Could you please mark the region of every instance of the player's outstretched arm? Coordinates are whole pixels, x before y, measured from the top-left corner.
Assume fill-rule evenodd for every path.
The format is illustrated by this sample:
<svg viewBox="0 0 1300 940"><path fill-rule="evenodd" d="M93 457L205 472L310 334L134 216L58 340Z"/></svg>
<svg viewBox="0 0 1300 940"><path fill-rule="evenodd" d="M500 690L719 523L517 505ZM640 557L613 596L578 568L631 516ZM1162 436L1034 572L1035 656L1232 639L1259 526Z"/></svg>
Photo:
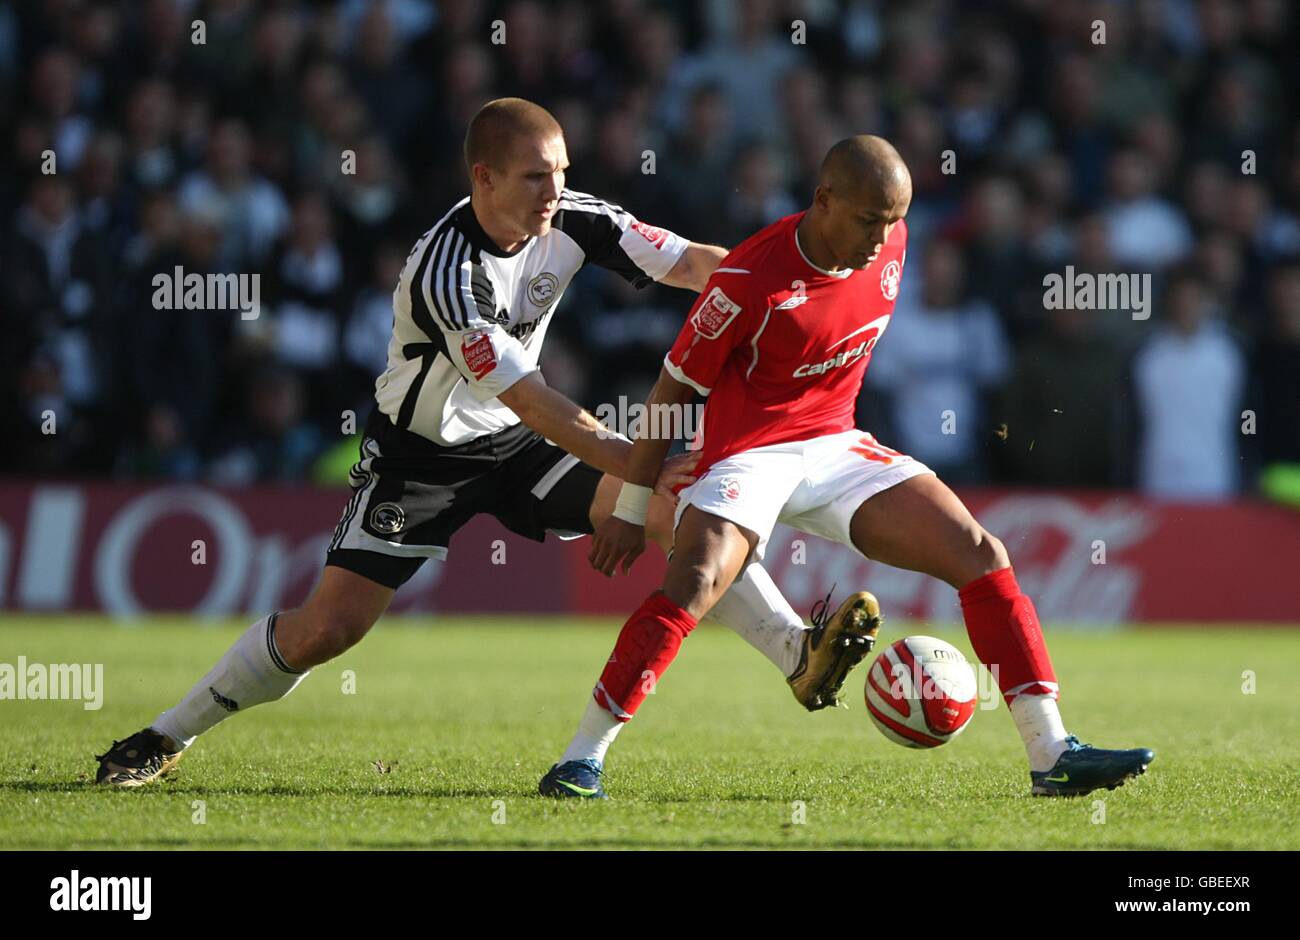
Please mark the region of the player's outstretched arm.
<svg viewBox="0 0 1300 940"><path fill-rule="evenodd" d="M691 242L670 270L659 282L669 286L702 292L710 277L729 252L724 247Z"/></svg>
<svg viewBox="0 0 1300 940"><path fill-rule="evenodd" d="M621 491L614 512L595 532L589 560L593 567L607 576L613 576L621 561L623 574L627 574L635 560L645 549L645 519L650 496L664 468L664 461L671 442L669 438L649 435L639 438L633 443ZM692 387L675 379L664 368L646 403L646 415L662 413L661 408L688 403L696 392ZM655 426L655 421L642 422L647 428Z"/></svg>
<svg viewBox="0 0 1300 940"><path fill-rule="evenodd" d="M514 411L526 425L566 451L594 467L621 479L627 471L632 444L606 426L584 409L561 393L547 386L538 371L524 377L498 396L500 400ZM691 472L698 459L697 453L676 456L665 462L654 484L654 491L675 502L674 488L695 481Z"/></svg>
<svg viewBox="0 0 1300 940"><path fill-rule="evenodd" d="M632 446L608 429L589 412L560 392L549 387L538 372L533 372L517 381L508 389L498 395L499 400L513 411L523 423L567 452L599 470L624 479Z"/></svg>

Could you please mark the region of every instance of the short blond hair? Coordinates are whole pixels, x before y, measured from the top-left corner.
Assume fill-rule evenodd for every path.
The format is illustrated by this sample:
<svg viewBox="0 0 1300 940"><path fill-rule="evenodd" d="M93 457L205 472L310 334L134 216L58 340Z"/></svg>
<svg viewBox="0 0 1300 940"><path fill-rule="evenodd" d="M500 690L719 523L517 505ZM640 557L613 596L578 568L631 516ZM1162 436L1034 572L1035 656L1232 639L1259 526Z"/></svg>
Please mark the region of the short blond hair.
<svg viewBox="0 0 1300 940"><path fill-rule="evenodd" d="M464 144L464 155L467 171L472 175L474 164L483 163L497 170L504 169L508 162L515 142L521 138L532 139L562 136L562 128L550 112L536 103L520 98L509 97L492 100L483 105L470 121Z"/></svg>

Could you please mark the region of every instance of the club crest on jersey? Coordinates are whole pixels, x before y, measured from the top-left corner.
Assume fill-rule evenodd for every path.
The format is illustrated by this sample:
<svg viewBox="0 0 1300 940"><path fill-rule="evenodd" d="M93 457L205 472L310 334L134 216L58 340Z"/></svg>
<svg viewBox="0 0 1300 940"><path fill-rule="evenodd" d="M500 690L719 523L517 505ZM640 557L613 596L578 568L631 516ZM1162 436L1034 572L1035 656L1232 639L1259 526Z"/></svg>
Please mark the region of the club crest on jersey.
<svg viewBox="0 0 1300 940"><path fill-rule="evenodd" d="M890 261L884 268L881 275L881 287L882 293L886 300L893 301L897 296L901 279L901 265L897 259Z"/></svg>
<svg viewBox="0 0 1300 940"><path fill-rule="evenodd" d="M638 220L632 223L631 228L640 234L650 242L656 248L661 248L668 236L668 232L664 229L643 222Z"/></svg>
<svg viewBox="0 0 1300 940"><path fill-rule="evenodd" d="M400 531L405 523L405 514L401 507L393 503L382 503L374 508L370 514L370 523L373 530L386 534L394 534Z"/></svg>
<svg viewBox="0 0 1300 940"><path fill-rule="evenodd" d="M481 379L487 374L494 370L497 364L496 354L490 338L485 332L476 330L468 333L463 336L461 350L466 366L476 379Z"/></svg>
<svg viewBox="0 0 1300 940"><path fill-rule="evenodd" d="M716 340L743 308L732 300L718 287L714 287L696 310L691 321L697 333L705 339Z"/></svg>
<svg viewBox="0 0 1300 940"><path fill-rule="evenodd" d="M543 307L551 303L556 295L559 286L557 277L548 271L534 277L528 284L527 289L528 298L533 305Z"/></svg>
<svg viewBox="0 0 1300 940"><path fill-rule="evenodd" d="M729 502L735 502L739 500L741 493L738 478L731 476L727 476L720 479L718 489L721 496Z"/></svg>

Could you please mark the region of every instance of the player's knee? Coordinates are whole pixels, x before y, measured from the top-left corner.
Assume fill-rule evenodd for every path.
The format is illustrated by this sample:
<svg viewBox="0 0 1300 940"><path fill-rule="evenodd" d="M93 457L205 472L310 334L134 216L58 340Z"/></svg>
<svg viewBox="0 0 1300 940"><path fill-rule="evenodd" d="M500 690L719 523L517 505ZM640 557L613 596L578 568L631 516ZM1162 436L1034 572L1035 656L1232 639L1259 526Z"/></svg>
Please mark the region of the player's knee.
<svg viewBox="0 0 1300 940"><path fill-rule="evenodd" d="M337 657L358 643L366 634L372 625L365 617L354 612L338 611L314 611L309 620L302 652L303 658L311 661L311 665L317 665Z"/></svg>
<svg viewBox="0 0 1300 940"><path fill-rule="evenodd" d="M726 585L721 583L721 572L717 564L711 559L702 558L680 566L665 584L665 593L678 605L700 616L711 607L716 600L726 590Z"/></svg>
<svg viewBox="0 0 1300 940"><path fill-rule="evenodd" d="M1010 559L1004 544L997 538L982 528L976 547L977 562L982 569L981 575L988 574L1010 566Z"/></svg>
<svg viewBox="0 0 1300 940"><path fill-rule="evenodd" d="M698 562L685 567L679 580L679 587L693 602L704 599L710 594L715 579L712 570L712 566L702 559Z"/></svg>
<svg viewBox="0 0 1300 940"><path fill-rule="evenodd" d="M931 571L955 588L960 589L973 581L1010 565L1009 556L1002 542L981 527L976 527L970 534L970 540L957 555L951 558L951 565L942 570Z"/></svg>

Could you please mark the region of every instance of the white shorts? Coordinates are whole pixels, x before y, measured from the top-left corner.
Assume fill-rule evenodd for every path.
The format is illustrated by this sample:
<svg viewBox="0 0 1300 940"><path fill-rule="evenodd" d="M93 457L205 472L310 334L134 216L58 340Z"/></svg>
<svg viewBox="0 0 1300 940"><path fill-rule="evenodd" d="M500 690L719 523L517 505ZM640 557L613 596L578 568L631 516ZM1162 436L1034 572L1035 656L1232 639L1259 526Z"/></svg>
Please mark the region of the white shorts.
<svg viewBox="0 0 1300 940"><path fill-rule="evenodd" d="M680 492L674 523L678 525L687 506L693 506L755 532L759 538L753 560L761 560L776 522L852 547L849 529L852 515L865 500L909 478L934 472L917 460L879 444L870 433L855 430L835 435L750 449L718 461L701 477Z"/></svg>

